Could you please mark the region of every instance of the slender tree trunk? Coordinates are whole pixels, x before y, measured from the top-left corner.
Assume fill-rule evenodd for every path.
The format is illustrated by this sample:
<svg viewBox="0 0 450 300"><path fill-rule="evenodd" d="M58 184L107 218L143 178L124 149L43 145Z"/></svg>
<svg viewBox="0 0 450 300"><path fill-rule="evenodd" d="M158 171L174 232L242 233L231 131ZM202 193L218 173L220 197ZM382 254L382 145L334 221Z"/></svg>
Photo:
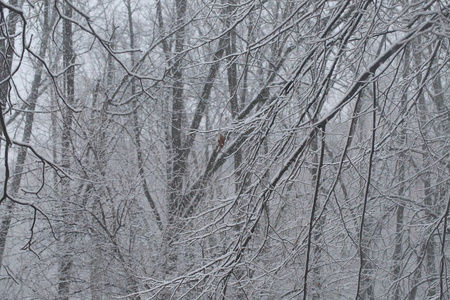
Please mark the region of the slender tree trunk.
<svg viewBox="0 0 450 300"><path fill-rule="evenodd" d="M183 179L185 175L185 165L184 154L185 150L183 146L183 125L185 110L183 97L184 93L183 70L183 54L185 39L185 28L184 24L187 7L187 0L180 0L175 2L176 19L175 24L177 31L175 34L175 41L173 63L171 73L173 82L172 95L172 110L170 134L170 163L168 173L168 183L167 224L163 232L162 251L164 263L163 268L163 275L168 276L172 275L176 272L178 256L175 248L171 245L179 230L178 225L178 217L183 207L182 201L183 189ZM164 297L169 297L170 293L167 289L163 294Z"/></svg>
<svg viewBox="0 0 450 300"><path fill-rule="evenodd" d="M2 18L6 15L6 8L0 5L1 18L0 22L1 26L0 35L0 83L0 104L4 107L9 98L10 86L10 80L7 79L11 76L14 52L14 48L15 42L14 37L16 33L16 26L18 22L18 14L10 10L7 19ZM13 6L18 6L18 0L10 0L9 4Z"/></svg>
<svg viewBox="0 0 450 300"><path fill-rule="evenodd" d="M106 276L102 267L104 264L102 255L104 251L102 248L103 243L102 236L95 231L90 234L90 238L92 246L90 253L90 288L92 300L102 300L105 293L105 282ZM92 152L97 151L96 157L90 157L92 164L97 164L99 168L99 172L104 179L105 172L102 168L106 165L105 154L105 132L99 132L99 147ZM107 121L106 118L106 110L108 106L108 101L105 101L100 112L100 126L103 127ZM100 195L95 195L92 207L93 214L95 214L101 210L101 199ZM93 106L95 107L97 103L101 88L100 89L101 84L99 79L95 88L93 98ZM110 80L112 65L112 58L108 55L107 64L107 82L111 81ZM91 187L87 187L85 194L85 197L89 197ZM94 114L91 116L92 120L98 119L98 115ZM96 220L92 218L88 222L94 225Z"/></svg>
<svg viewBox="0 0 450 300"><path fill-rule="evenodd" d="M74 232L67 227L72 226L72 221L74 212L67 207L70 202L71 194L70 182L69 178L63 178L62 183L62 191L61 196L65 198L61 210L62 216L65 223L65 227L62 231L61 244L61 251L62 255L59 264L58 294L60 299L64 300L68 300L70 295L71 275L73 264L73 259L72 250L74 239ZM72 22L64 18L63 23L63 67L66 71L64 75L65 102L69 106L74 105L75 85L74 71L75 55L73 45L73 37ZM69 171L71 166L71 136L73 114L72 107L64 107L62 113L63 120L62 141L61 165L64 170ZM64 13L67 18L72 18L72 7L66 3L64 5Z"/></svg>
<svg viewBox="0 0 450 300"><path fill-rule="evenodd" d="M371 187L371 181L374 168L374 163L373 161L375 148L376 130L376 105L377 107L376 101L377 97L376 92L376 84L373 83L372 95L373 99L372 112L371 145L368 164L367 176L364 181L361 178L361 186L364 186L364 193L361 197L363 202L361 216L361 221L359 231L359 249L360 266L358 278L358 285L356 299L370 300L375 299L375 293L374 272L375 268L371 257L373 242L373 237L376 236L376 220L368 213L371 206L369 202Z"/></svg>
<svg viewBox="0 0 450 300"><path fill-rule="evenodd" d="M424 204L427 209L425 210L427 222L427 224L431 224L436 220L436 216L440 214L436 206L436 197L431 180L432 175L428 172L423 174L422 179L424 187ZM432 235L425 245L425 273L428 277L432 278L437 275L436 258L436 252L438 248L438 244L435 237ZM426 102L425 96L421 88L423 77L421 71L418 71L416 77L417 86L420 91L419 96L418 94L419 121L421 128L428 121L427 114L428 110L428 106ZM430 280L428 283L427 297L433 298L436 295L438 286L435 280ZM422 156L422 160L425 166L429 166L429 156L428 147L424 140L421 148L423 154ZM414 53L414 60L417 70L422 67L422 58L421 53ZM420 36L417 41L417 46L419 46L421 41Z"/></svg>
<svg viewBox="0 0 450 300"><path fill-rule="evenodd" d="M319 219L315 220L316 223L315 228L312 229L312 235L311 237L313 246L312 259L312 265L313 265L311 277L311 299L320 299L321 297L323 273L320 267L320 259L322 255L322 250L320 246L324 243L320 243L323 237L323 225L325 222L325 215ZM319 157L319 147L320 143L319 138L315 138L311 143L311 149L314 154L313 159L313 168L311 169L312 181L311 181L313 185L321 178L317 178L318 168L324 166L319 166L319 159L324 159ZM315 209L317 215L319 207L320 209L319 201L317 201ZM324 148L324 145L320 146Z"/></svg>
<svg viewBox="0 0 450 300"><path fill-rule="evenodd" d="M14 38L16 31L16 26L18 22L18 16L16 12L10 11L7 18L5 18L6 13L6 9L0 4L0 137L4 136L8 138L7 130L4 115L4 110L9 99L9 95L11 88L11 83L12 65L13 61L15 40ZM6 238L7 232L0 232L0 244L6 243ZM6 142L5 153L5 160L6 160L11 142L7 138ZM18 0L10 0L9 4L13 6L18 6ZM4 228L0 229L9 228L10 221L4 221ZM0 140L0 152L1 150L2 140ZM9 174L6 174L6 180L8 180ZM6 195L6 190L2 192ZM10 211L6 214L10 215ZM1 237L4 233L5 237ZM5 161L6 165L9 162Z"/></svg>
<svg viewBox="0 0 450 300"><path fill-rule="evenodd" d="M170 175L171 180L169 183L169 196L168 211L169 223L174 223L181 207L181 198L183 187L183 178L185 170L184 153L182 134L184 114L184 101L183 96L184 92L183 73L183 55L185 35L185 30L183 25L185 17L187 5L187 0L176 1L176 26L179 27L175 35L175 55L173 69L173 74L172 105L171 136L172 157Z"/></svg>
<svg viewBox="0 0 450 300"><path fill-rule="evenodd" d="M227 71L228 87L231 115L234 120L237 120L239 114L240 108L238 96L238 78L237 63L236 59L233 55L237 53L236 46L236 34L235 30L230 30L228 40L226 51L228 63ZM234 155L234 163L236 183L236 191L237 193L242 185L239 181L242 180L241 175L241 171L240 167L242 162L242 151L240 148ZM237 3L236 0L229 0L227 4L226 14L225 19L225 26L228 27L234 22L234 12Z"/></svg>
<svg viewBox="0 0 450 300"><path fill-rule="evenodd" d="M393 300L397 300L402 299L403 296L401 288L401 284L399 281L402 273L403 247L404 223L404 214L405 206L401 203L396 205L396 210L395 220L396 224L394 242L393 264L392 277L395 284ZM401 151L399 155L397 173L397 180L400 184L398 191L398 195L402 197L405 192L405 186L404 182L406 165L407 158L404 151ZM403 78L405 79L409 77L410 71L410 46L407 46L404 55L404 63ZM400 149L406 146L406 130L402 127L399 137L399 145ZM406 113L406 108L407 94L406 90L401 99L401 107L402 113Z"/></svg>

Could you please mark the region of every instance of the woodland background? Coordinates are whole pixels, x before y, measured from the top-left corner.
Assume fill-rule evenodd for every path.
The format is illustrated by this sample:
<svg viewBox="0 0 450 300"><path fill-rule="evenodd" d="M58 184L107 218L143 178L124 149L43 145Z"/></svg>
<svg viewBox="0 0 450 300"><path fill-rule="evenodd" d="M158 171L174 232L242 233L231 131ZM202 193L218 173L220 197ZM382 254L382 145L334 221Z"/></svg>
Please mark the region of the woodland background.
<svg viewBox="0 0 450 300"><path fill-rule="evenodd" d="M1 120L0 163L0 299L449 299L449 295L450 117L449 85L450 2L442 0L281 1L267 0L95 0L0 0L0 98Z"/></svg>

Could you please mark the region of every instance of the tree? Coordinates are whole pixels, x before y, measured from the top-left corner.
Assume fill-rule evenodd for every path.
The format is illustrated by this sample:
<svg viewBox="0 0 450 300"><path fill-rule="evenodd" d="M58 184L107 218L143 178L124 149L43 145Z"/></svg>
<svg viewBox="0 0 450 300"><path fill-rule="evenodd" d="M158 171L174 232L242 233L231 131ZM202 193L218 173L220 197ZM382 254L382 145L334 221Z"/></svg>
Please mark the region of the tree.
<svg viewBox="0 0 450 300"><path fill-rule="evenodd" d="M447 263L448 258L447 223L449 206L448 89L449 6L441 1L238 1L123 1L51 1L2 4L3 37L0 51L8 71L1 73L2 108L3 198L1 248L3 298L47 298L218 299L401 299L444 298L448 288ZM21 240L29 251L18 251Z"/></svg>

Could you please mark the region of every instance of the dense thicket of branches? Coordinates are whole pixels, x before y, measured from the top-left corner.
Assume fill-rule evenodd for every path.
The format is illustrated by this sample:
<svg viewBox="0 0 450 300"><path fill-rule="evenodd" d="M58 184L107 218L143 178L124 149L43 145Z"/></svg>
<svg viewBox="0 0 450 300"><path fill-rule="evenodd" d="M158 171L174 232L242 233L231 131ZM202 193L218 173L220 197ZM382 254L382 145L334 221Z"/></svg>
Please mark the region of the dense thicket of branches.
<svg viewBox="0 0 450 300"><path fill-rule="evenodd" d="M450 4L446 1L368 1L176 0L168 1L0 0L0 100L1 104L0 299L10 299L278 299L443 299L448 297L450 177Z"/></svg>

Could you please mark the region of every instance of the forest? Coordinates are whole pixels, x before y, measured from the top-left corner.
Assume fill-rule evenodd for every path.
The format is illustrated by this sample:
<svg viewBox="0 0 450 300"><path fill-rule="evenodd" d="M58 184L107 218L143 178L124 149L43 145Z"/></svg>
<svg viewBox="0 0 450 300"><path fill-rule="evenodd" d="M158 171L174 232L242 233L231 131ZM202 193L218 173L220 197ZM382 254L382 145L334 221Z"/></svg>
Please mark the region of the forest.
<svg viewBox="0 0 450 300"><path fill-rule="evenodd" d="M450 299L450 148L450 2L446 0L0 0L0 299L108 300L113 299L368 299Z"/></svg>

